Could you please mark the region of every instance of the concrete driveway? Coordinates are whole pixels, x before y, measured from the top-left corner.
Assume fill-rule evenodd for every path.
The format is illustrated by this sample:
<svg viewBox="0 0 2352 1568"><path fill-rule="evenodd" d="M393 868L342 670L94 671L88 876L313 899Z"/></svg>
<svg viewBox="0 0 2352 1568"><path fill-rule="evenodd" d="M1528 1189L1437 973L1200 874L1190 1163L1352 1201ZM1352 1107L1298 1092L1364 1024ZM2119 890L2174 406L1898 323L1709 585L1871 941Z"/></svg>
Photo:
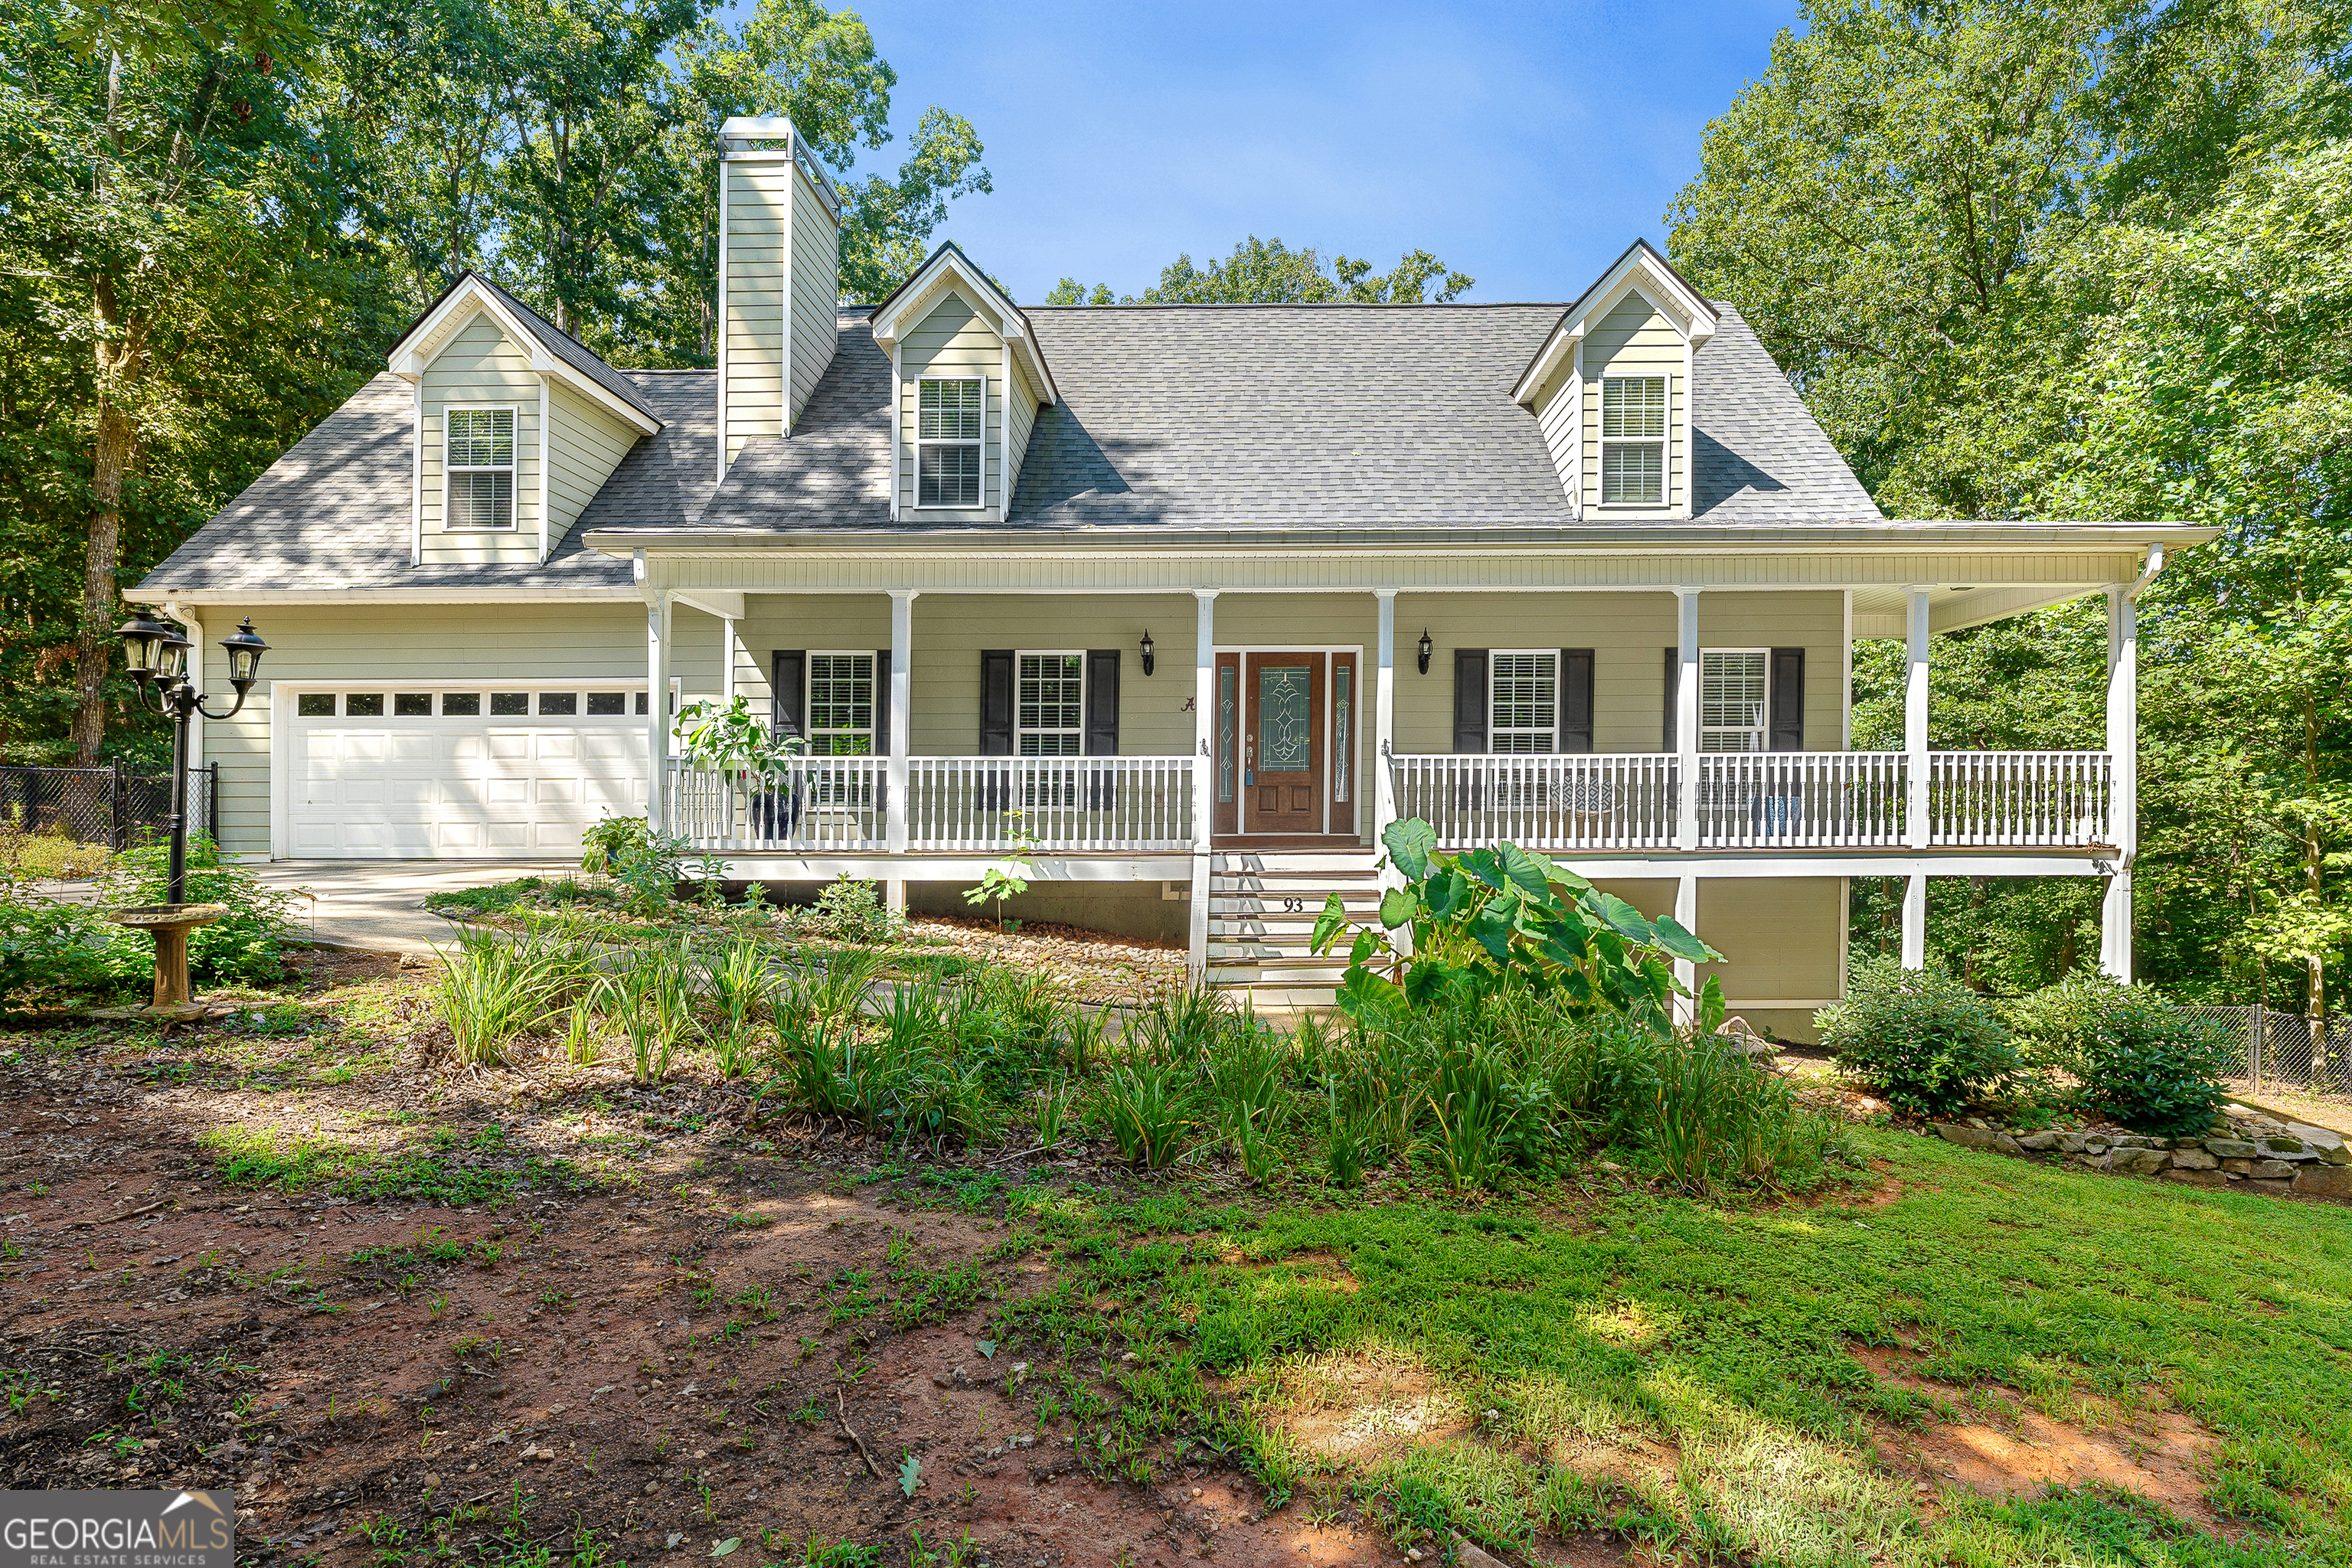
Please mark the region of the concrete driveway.
<svg viewBox="0 0 2352 1568"><path fill-rule="evenodd" d="M420 907L426 894L488 885L530 874L559 875L577 871L577 862L566 859L447 861L354 860L289 860L254 866L257 877L264 885L298 894L294 912L298 923L318 941L389 952L424 953L453 940L450 923Z"/></svg>

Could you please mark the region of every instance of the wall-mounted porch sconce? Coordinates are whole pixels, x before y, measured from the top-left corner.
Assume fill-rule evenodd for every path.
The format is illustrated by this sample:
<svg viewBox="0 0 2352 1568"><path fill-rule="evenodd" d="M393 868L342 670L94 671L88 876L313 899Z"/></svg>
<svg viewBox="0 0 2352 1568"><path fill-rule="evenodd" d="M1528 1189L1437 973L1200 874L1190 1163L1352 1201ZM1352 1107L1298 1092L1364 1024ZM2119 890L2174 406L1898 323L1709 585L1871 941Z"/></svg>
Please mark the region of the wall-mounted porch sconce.
<svg viewBox="0 0 2352 1568"><path fill-rule="evenodd" d="M1155 649L1152 637L1147 628L1140 642L1140 652L1142 669L1145 676L1150 678L1155 671Z"/></svg>
<svg viewBox="0 0 2352 1568"><path fill-rule="evenodd" d="M1428 632L1424 629L1418 642L1418 669L1420 674L1424 675L1428 673L1433 651L1433 646Z"/></svg>

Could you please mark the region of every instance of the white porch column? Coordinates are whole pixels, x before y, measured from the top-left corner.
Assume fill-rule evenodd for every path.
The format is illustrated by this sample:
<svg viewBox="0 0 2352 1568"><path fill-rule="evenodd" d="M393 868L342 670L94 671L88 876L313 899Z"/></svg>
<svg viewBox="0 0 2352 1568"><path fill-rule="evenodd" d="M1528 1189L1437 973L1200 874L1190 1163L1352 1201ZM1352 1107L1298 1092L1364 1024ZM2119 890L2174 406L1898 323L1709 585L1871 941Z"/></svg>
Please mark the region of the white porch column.
<svg viewBox="0 0 2352 1568"><path fill-rule="evenodd" d="M2112 830L2118 854L2116 873L2109 879L2102 905L2101 969L2105 974L2127 984L2134 978L2132 869L2137 847L2137 607L2128 591L2121 586L2108 589L2108 681L2106 698L2106 741L2112 777L2110 805Z"/></svg>
<svg viewBox="0 0 2352 1568"><path fill-rule="evenodd" d="M1914 848L1925 848L1929 845L1928 776L1929 588L1916 585L1909 590L1907 626L1907 662L1906 689L1906 816L1907 844ZM1924 921L1924 891L1921 896Z"/></svg>
<svg viewBox="0 0 2352 1568"><path fill-rule="evenodd" d="M736 694L738 645L736 636L736 621L730 616L722 616L720 620L720 679L719 700L722 705L730 706Z"/></svg>
<svg viewBox="0 0 2352 1568"><path fill-rule="evenodd" d="M1901 966L1907 970L1924 970L1927 919L1927 879L1924 872L1916 872L1907 877L1901 917Z"/></svg>
<svg viewBox="0 0 2352 1568"><path fill-rule="evenodd" d="M1676 996L1673 1005L1675 1023L1679 1026L1687 1027L1696 1022L1696 964L1688 960L1676 959L1673 966L1675 978L1687 994ZM1697 878L1686 874L1678 879L1674 919L1686 930L1696 931L1697 928Z"/></svg>
<svg viewBox="0 0 2352 1568"><path fill-rule="evenodd" d="M1678 652L1676 689L1674 695L1675 721L1677 800L1676 847L1686 853L1699 847L1699 774L1702 664L1698 623L1698 590L1676 588Z"/></svg>
<svg viewBox="0 0 2352 1568"><path fill-rule="evenodd" d="M909 762L911 733L910 697L912 608L917 590L891 590L891 659L889 676L889 752L886 762L886 830L887 849L893 854L904 854L908 847L908 811L911 771ZM905 907L905 881L901 877L886 879L886 894L890 910L903 914Z"/></svg>
<svg viewBox="0 0 2352 1568"><path fill-rule="evenodd" d="M1215 807L1216 740L1215 589L1196 589L1195 729L1192 794L1193 808L1192 893L1188 936L1188 969L1196 978L1205 973L1213 898L1212 847Z"/></svg>
<svg viewBox="0 0 2352 1568"><path fill-rule="evenodd" d="M1373 720L1375 738L1373 841L1384 848L1386 828L1398 818L1394 770L1391 762L1395 716L1395 589L1376 589L1378 625Z"/></svg>
<svg viewBox="0 0 2352 1568"><path fill-rule="evenodd" d="M668 781L666 765L669 753L669 701L672 608L667 593L656 592L648 597L647 770L646 817L660 831L670 831L670 818L667 807Z"/></svg>

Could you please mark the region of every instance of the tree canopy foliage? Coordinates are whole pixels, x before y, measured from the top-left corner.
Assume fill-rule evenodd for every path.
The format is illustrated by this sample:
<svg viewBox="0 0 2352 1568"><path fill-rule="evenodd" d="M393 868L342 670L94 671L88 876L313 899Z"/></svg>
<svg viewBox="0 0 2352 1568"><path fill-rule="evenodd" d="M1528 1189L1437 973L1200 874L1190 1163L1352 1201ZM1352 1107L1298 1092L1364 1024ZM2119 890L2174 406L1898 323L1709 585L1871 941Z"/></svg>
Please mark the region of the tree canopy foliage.
<svg viewBox="0 0 2352 1568"><path fill-rule="evenodd" d="M920 260L955 197L989 190L980 138L966 119L934 105L922 114L894 172L856 167L887 144L895 75L857 14L811 0L763 0L731 24L704 0L0 0L0 746L20 762L155 744L129 713L127 683L111 675L119 581L139 576L368 377L400 331L464 269L485 272L617 364L684 367L712 363L719 126L730 114L786 114L843 180L842 288L845 298L879 298Z"/></svg>
<svg viewBox="0 0 2352 1568"><path fill-rule="evenodd" d="M1899 516L2184 520L2221 529L2218 542L2176 556L2141 602L2142 853L2135 873L2142 973L2185 994L2324 1005L2352 931L2352 9L2327 0L1981 1L1934 7L1818 0L1774 46L1770 66L1706 132L1700 172L1668 212L1673 258L1702 289L1738 304L1885 510ZM2105 611L2092 601L1938 638L1931 663L1931 744L2076 748L2099 742L2105 676ZM2095 955L2096 885L1931 882L1930 950L1989 990L2034 987ZM1879 644L1856 650L1856 745L1901 745L1901 648ZM1858 889L1858 946L1892 944L1894 892Z"/></svg>
<svg viewBox="0 0 2352 1568"><path fill-rule="evenodd" d="M1115 298L1107 284L1097 283L1090 290L1066 276L1048 294L1045 303L1058 305L1353 302L1369 304L1451 302L1475 284L1472 277L1448 268L1430 252L1418 248L1406 254L1387 273L1374 273L1372 262L1339 255L1328 263L1316 247L1288 248L1279 237L1263 241L1254 235L1236 246L1231 256L1200 268L1187 252L1162 268L1160 280L1139 297Z"/></svg>

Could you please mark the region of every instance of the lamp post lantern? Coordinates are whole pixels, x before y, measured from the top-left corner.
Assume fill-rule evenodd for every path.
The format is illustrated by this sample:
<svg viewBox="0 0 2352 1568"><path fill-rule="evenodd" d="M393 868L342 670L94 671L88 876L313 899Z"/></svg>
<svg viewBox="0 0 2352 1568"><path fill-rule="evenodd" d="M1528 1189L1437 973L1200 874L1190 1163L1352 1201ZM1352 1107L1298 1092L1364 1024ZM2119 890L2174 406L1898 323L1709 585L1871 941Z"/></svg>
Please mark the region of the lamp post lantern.
<svg viewBox="0 0 2352 1568"><path fill-rule="evenodd" d="M168 900L166 904L121 911L121 923L152 931L156 942L155 1006L184 1006L188 1002L187 931L226 912L215 906L189 907L185 903L185 860L187 828L187 755L191 720L197 714L222 721L242 710L268 646L255 632L249 617L220 644L229 658L229 678L236 698L230 708L215 712L186 674L191 641L175 630L142 614L120 627L129 672L136 685L142 708L150 707L173 721L170 789Z"/></svg>

